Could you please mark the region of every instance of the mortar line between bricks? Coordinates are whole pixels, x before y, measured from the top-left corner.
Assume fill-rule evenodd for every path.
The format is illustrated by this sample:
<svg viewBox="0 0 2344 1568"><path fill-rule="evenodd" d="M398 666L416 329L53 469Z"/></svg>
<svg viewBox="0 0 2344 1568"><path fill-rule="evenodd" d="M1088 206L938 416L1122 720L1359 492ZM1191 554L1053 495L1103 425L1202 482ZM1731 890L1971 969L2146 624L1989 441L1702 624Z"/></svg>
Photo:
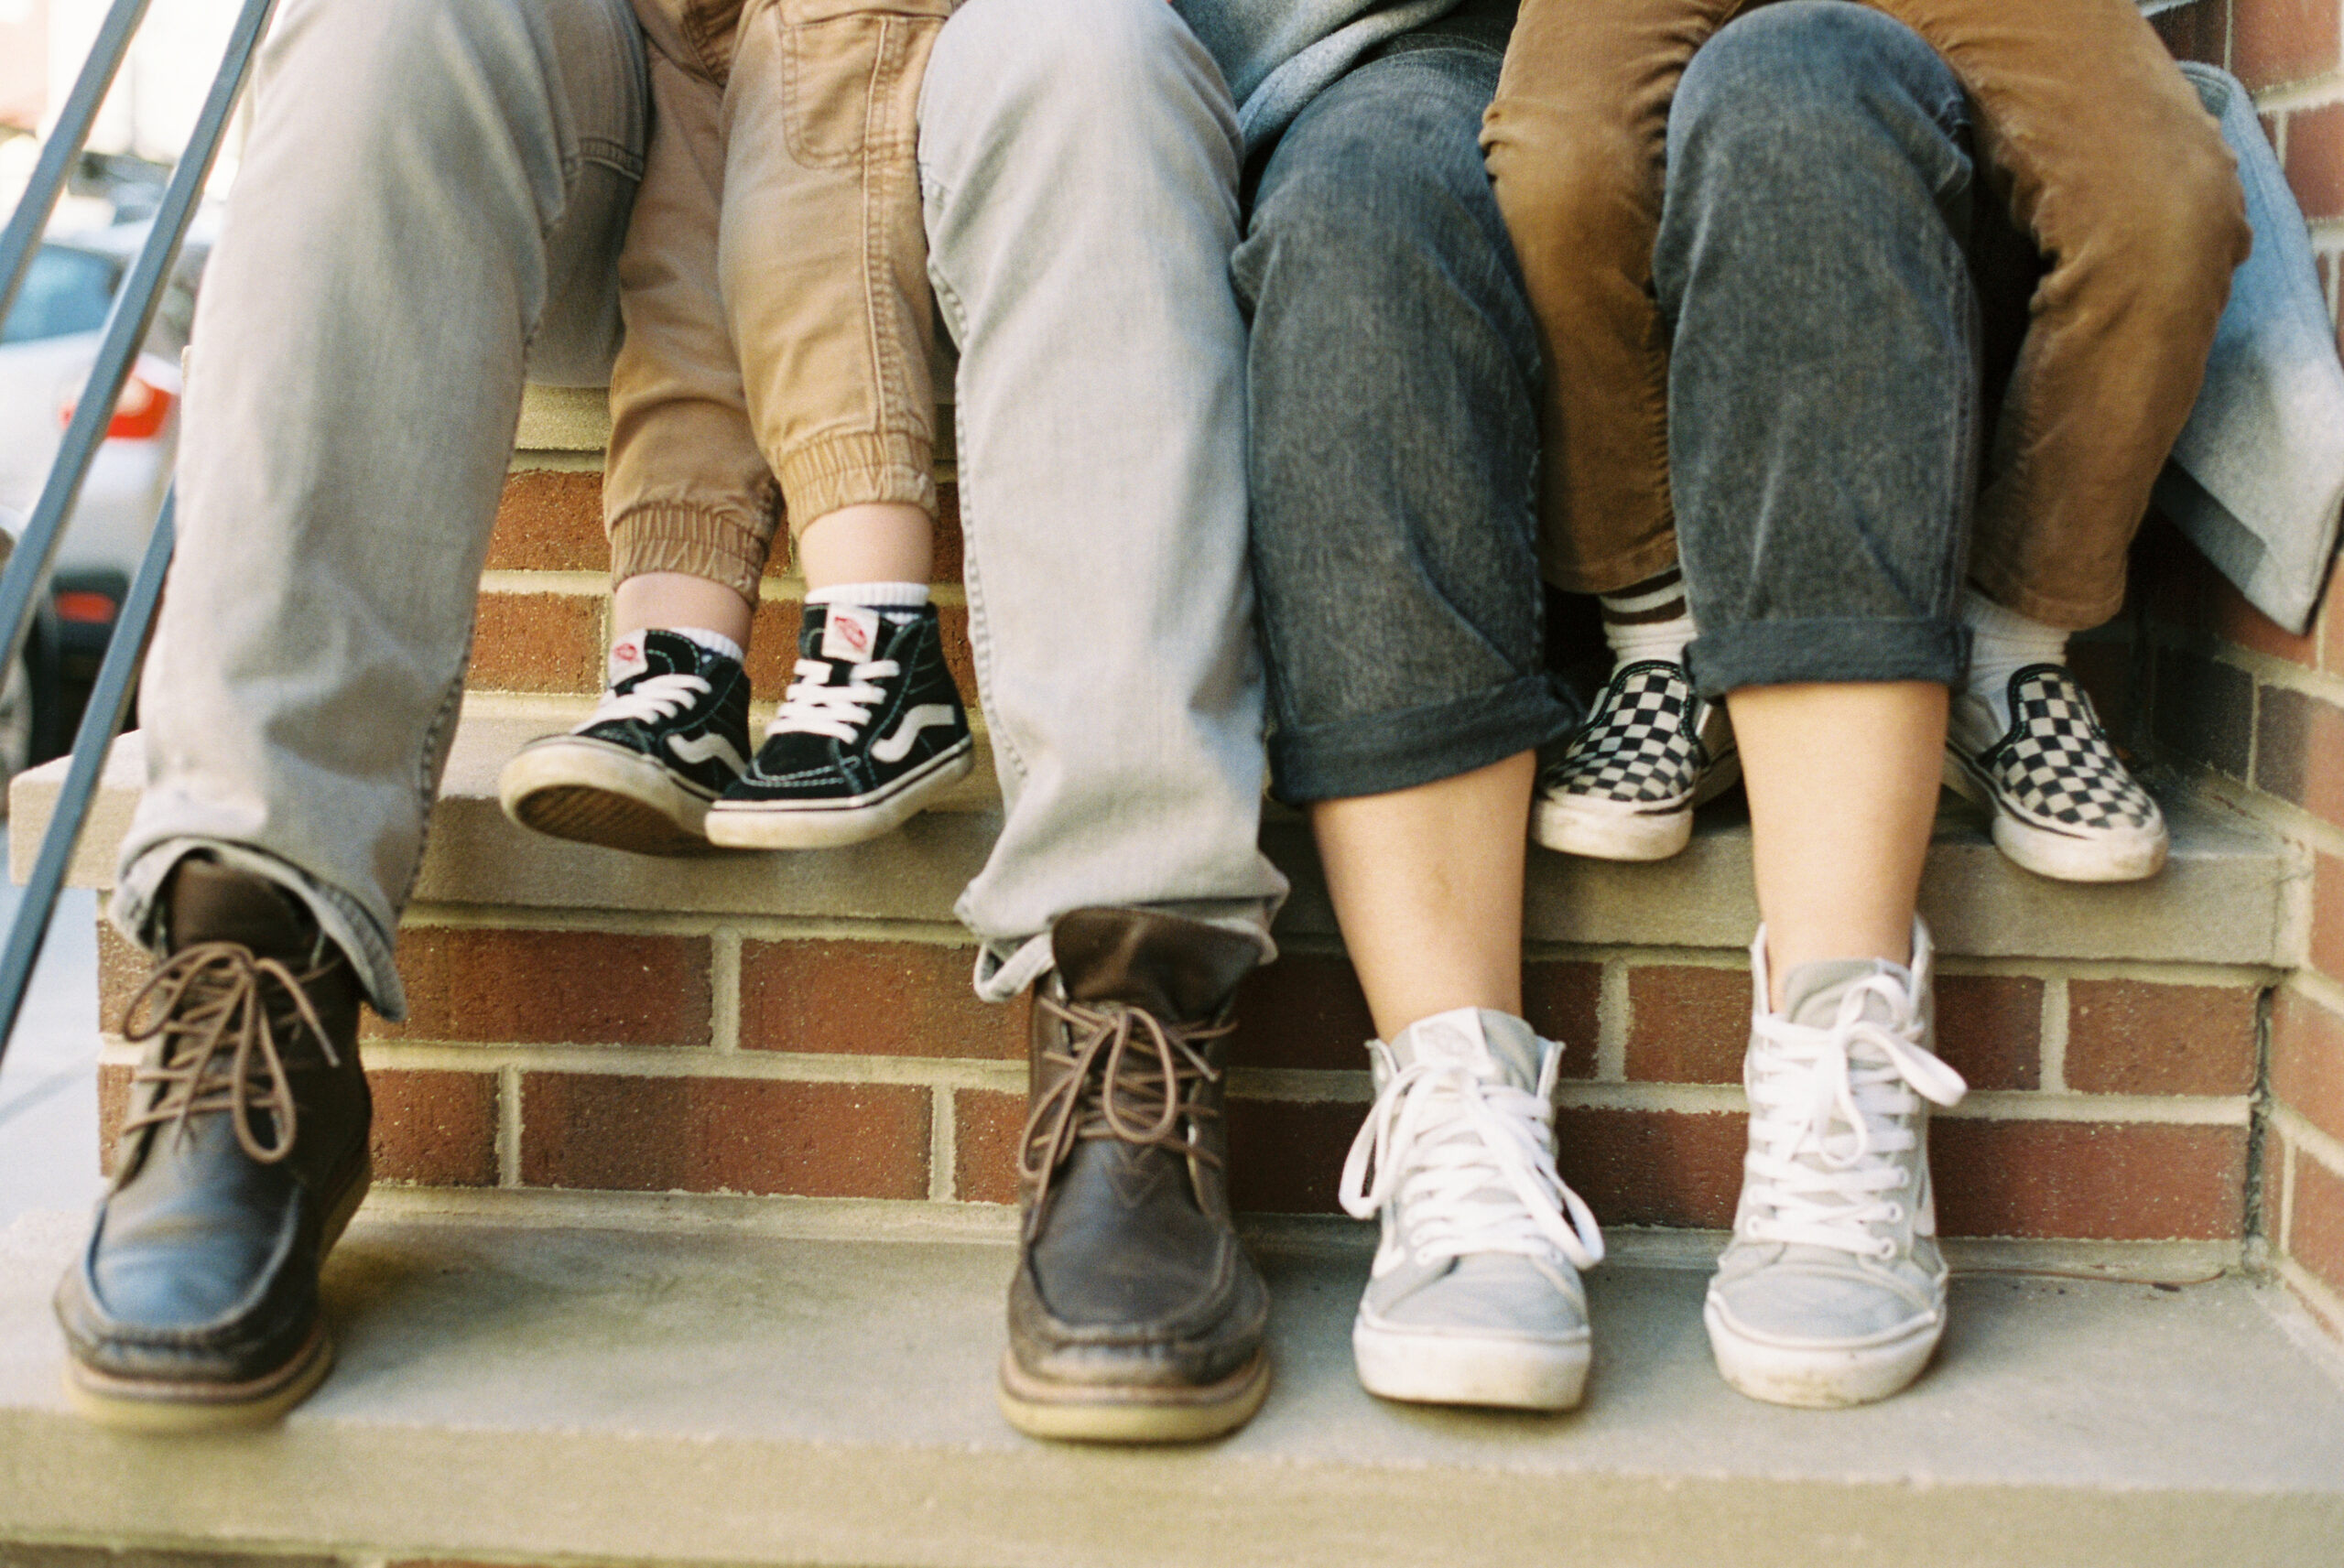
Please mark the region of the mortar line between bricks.
<svg viewBox="0 0 2344 1568"><path fill-rule="evenodd" d="M2320 1280L2291 1256L2283 1254L2274 1260L2276 1271L2282 1281L2316 1317L2323 1320L2327 1332L2344 1340L2344 1299L2334 1292Z"/></svg>
<svg viewBox="0 0 2344 1568"><path fill-rule="evenodd" d="M2344 676L2321 671L2204 633L2187 633L2161 627L2152 635L2155 646L2204 655L2253 676L2257 682L2344 705Z"/></svg>
<svg viewBox="0 0 2344 1568"><path fill-rule="evenodd" d="M973 937L955 923L867 918L758 916L722 912L627 912L559 906L418 903L410 907L403 925L417 927L563 931L626 935L709 936L726 929L747 940L897 941L974 949Z"/></svg>
<svg viewBox="0 0 2344 1568"><path fill-rule="evenodd" d="M499 1187L517 1190L521 1185L521 1153L523 1118L521 1076L518 1068L507 1065L498 1072L498 1123L496 1140Z"/></svg>
<svg viewBox="0 0 2344 1568"><path fill-rule="evenodd" d="M2067 975L2051 975L2045 979L2039 1030L2039 1076L2043 1091L2057 1093L2067 1091L2066 1062L2069 1024L2069 1000Z"/></svg>
<svg viewBox="0 0 2344 1568"><path fill-rule="evenodd" d="M1633 1005L1629 961L1622 956L1604 959L1599 981L1596 1078L1600 1081L1617 1084L1626 1080L1626 1050L1633 1024Z"/></svg>
<svg viewBox="0 0 2344 1568"><path fill-rule="evenodd" d="M2260 114L2284 116L2304 110L2322 108L2344 99L2344 78L2332 70L2317 76L2267 89L2255 99L2255 107Z"/></svg>
<svg viewBox="0 0 2344 1568"><path fill-rule="evenodd" d="M2281 989L2294 989L2309 1000L2334 1013L2344 1016L2344 983L2307 968L2291 971Z"/></svg>
<svg viewBox="0 0 2344 1568"><path fill-rule="evenodd" d="M1956 1108L1934 1110L1935 1117L1964 1120L2046 1121L2117 1125L2247 1126L2252 1108L2244 1097L2168 1097L2043 1093L2039 1091L1973 1091ZM1566 1108L1688 1114L1742 1114L1747 1108L1740 1085L1571 1082L1557 1085L1556 1102Z"/></svg>
<svg viewBox="0 0 2344 1568"><path fill-rule="evenodd" d="M928 1199L933 1202L950 1202L957 1198L957 1130L953 1089L939 1084L931 1091L931 1135L930 1139Z"/></svg>
<svg viewBox="0 0 2344 1568"><path fill-rule="evenodd" d="M740 1050L741 979L741 938L736 929L722 928L711 934L710 968L711 1015L711 1045L720 1054L731 1054Z"/></svg>
<svg viewBox="0 0 2344 1568"><path fill-rule="evenodd" d="M606 466L602 449L533 448L515 448L508 461L508 476L537 472L570 473L581 472L602 473Z"/></svg>
<svg viewBox="0 0 2344 1568"><path fill-rule="evenodd" d="M2270 1117L2284 1135L2291 1155L2298 1151L2308 1154L2334 1176L2344 1180L2344 1143L2310 1122L2283 1102L2275 1102L2271 1107ZM2295 1173L2290 1171L2290 1184Z"/></svg>
<svg viewBox="0 0 2344 1568"><path fill-rule="evenodd" d="M573 597L606 597L612 589L607 572L548 569L499 569L484 570L480 577L479 590L483 595L559 595Z"/></svg>
<svg viewBox="0 0 2344 1568"><path fill-rule="evenodd" d="M477 1072L497 1069L589 1076L711 1078L1025 1090L1026 1068L1023 1063L973 1058L938 1058L756 1051L721 1054L704 1046L594 1046L369 1039L361 1044L369 1067L380 1069L432 1069Z"/></svg>

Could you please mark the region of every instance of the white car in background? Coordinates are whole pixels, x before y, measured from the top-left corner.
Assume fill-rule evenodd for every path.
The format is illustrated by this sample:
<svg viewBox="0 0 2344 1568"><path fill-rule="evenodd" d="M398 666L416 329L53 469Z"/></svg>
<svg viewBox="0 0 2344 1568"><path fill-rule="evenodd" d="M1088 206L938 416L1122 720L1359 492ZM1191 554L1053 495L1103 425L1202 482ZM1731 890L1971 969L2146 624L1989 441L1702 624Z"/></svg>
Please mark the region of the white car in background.
<svg viewBox="0 0 2344 1568"><path fill-rule="evenodd" d="M0 770L9 771L63 751L170 481L179 432L181 384L179 362L192 320L194 287L208 246L192 236L162 294L152 327L93 460L59 548L47 608L52 647L32 649L28 713L20 717L0 695ZM101 343L108 313L147 234L143 222L44 238L0 332L0 525L16 536L38 500Z"/></svg>

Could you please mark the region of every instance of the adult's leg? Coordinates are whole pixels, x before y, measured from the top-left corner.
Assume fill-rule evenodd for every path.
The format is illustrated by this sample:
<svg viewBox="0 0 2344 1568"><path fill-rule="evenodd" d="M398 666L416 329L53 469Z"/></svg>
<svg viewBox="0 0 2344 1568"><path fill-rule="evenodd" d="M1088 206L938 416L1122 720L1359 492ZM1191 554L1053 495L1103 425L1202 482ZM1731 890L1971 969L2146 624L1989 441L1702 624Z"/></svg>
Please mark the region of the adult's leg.
<svg viewBox="0 0 2344 1568"><path fill-rule="evenodd" d="M1267 923L1286 883L1258 849L1262 698L1246 557L1244 328L1227 275L1236 234L1238 143L1226 91L1203 48L1160 0L988 0L956 16L939 38L922 103L921 151L933 283L960 352L958 456L971 641L1005 806L1000 838L957 911L988 947L987 995L1010 997L1047 967L1051 922L1083 905L1146 906L1242 932L1268 955Z"/></svg>
<svg viewBox="0 0 2344 1568"><path fill-rule="evenodd" d="M619 337L613 268L645 140L640 36L619 0L304 0L283 10L264 51L241 189L198 307L179 470L181 539L145 687L148 784L125 845L115 920L140 941L157 939L157 896L175 864L198 848L291 890L358 967L368 998L390 1017L404 1011L391 946L456 714L481 565L511 445L525 371L554 383L598 384Z"/></svg>
<svg viewBox="0 0 2344 1568"><path fill-rule="evenodd" d="M1495 53L1433 33L1359 69L1303 113L1266 164L1234 273L1253 320L1249 359L1254 564L1272 682L1274 785L1282 799L1308 806L1339 916L1381 1032L1389 1039L1426 1015L1468 1006L1519 1013L1522 875L1531 752L1569 723L1544 675L1534 500L1539 361L1526 297L1472 136L1496 68Z"/></svg>
<svg viewBox="0 0 2344 1568"><path fill-rule="evenodd" d="M1249 1418L1266 1390L1266 1292L1236 1240L1228 1204L1221 1052L1237 980L1271 950L1266 926L1286 883L1258 850L1262 699L1245 557L1243 329L1229 281L1239 157L1233 110L1217 68L1184 23L1158 0L986 0L961 9L939 35L922 101L921 160L934 284L960 354L958 449L971 637L1003 786L1005 818L992 857L957 907L985 946L980 989L1000 999L1036 980L1031 1116L1020 1151L1024 1230L1000 1393L1008 1418L1036 1435L1146 1441L1210 1436Z"/></svg>
<svg viewBox="0 0 2344 1568"><path fill-rule="evenodd" d="M1948 687L1960 678L1968 651L1959 611L1962 554L1976 470L1977 311L1965 247L1974 178L1961 85L1915 35L1874 12L1842 5L1786 0L1723 28L1687 70L1669 125L1669 181L1655 267L1663 308L1675 322L1670 438L1685 576L1700 631L1687 659L1703 693L1726 696L1741 741L1752 806L1762 927L1753 954L1757 999L1749 1067L1752 1147L1735 1235L1709 1295L1708 1320L1720 1370L1742 1391L1782 1403L1843 1404L1891 1394L1919 1373L1943 1329L1945 1267L1936 1247L1926 1160L1926 1104L1958 1099L1961 1081L1929 1052L1929 957L1913 903L1932 821Z"/></svg>
<svg viewBox="0 0 2344 1568"><path fill-rule="evenodd" d="M1265 167L1235 276L1254 314L1250 356L1254 551L1274 697L1273 776L1283 797L1308 804L1340 922L1383 1038L1369 1046L1380 1093L1343 1176L1347 1207L1384 1217L1385 1249L1353 1329L1358 1372L1372 1392L1404 1400L1555 1408L1578 1401L1590 1344L1578 1271L1601 1255L1592 1219L1555 1174L1549 1095L1561 1046L1539 1040L1519 1016L1525 822L1535 748L1570 718L1544 678L1534 521L1538 359L1527 301L1474 138L1495 79L1498 51L1432 28L1412 34L1332 86L1296 120Z"/></svg>

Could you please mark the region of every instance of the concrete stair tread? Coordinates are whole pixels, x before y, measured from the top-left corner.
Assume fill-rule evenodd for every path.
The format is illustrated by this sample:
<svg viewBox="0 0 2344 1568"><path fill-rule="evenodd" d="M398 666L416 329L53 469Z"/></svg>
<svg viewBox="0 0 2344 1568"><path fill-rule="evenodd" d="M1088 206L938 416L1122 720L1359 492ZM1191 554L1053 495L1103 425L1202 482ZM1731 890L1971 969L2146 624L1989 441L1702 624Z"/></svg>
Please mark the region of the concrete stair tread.
<svg viewBox="0 0 2344 1568"><path fill-rule="evenodd" d="M346 1548L435 1557L573 1554L662 1563L1419 1564L1431 1562L1807 1563L1827 1546L1844 1563L2328 1563L2344 1530L2344 1390L2266 1288L2232 1277L2185 1288L2018 1277L1961 1277L1939 1362L1906 1397L1828 1415L1745 1401L1714 1377L1699 1322L1700 1271L1610 1266L1590 1277L1599 1358L1585 1408L1561 1418L1382 1405L1356 1387L1347 1329L1366 1260L1359 1227L1286 1225L1256 1248L1275 1295L1273 1396L1253 1425L1220 1445L1153 1453L1059 1447L1024 1440L1001 1421L990 1392L1010 1249L997 1242L795 1240L722 1230L602 1231L363 1217L331 1262L327 1290L342 1349L332 1379L277 1433L163 1445L95 1433L64 1412L48 1292L82 1235L80 1217L36 1215L0 1238L0 1540L208 1541L211 1550Z"/></svg>
<svg viewBox="0 0 2344 1568"><path fill-rule="evenodd" d="M988 765L943 809L924 814L897 835L850 849L802 855L722 855L667 861L558 843L523 831L504 818L495 798L495 773L523 741L562 727L556 717L469 710L458 730L416 899L428 904L951 923L953 899L982 863L999 825ZM1924 907L1942 951L1961 956L2259 965L2284 964L2284 891L2295 872L2281 843L2248 820L2189 802L2173 809L2174 853L2166 871L2145 883L2098 887L2053 882L2011 866L1991 846L1979 814L1948 798L1925 881ZM1525 924L1533 943L1733 948L1747 943L1754 921L1745 821L1732 804L1705 811L1689 849L1666 863L1627 866L1532 851ZM143 742L136 733L118 742L71 873L74 885L111 886L114 856L143 778ZM1264 842L1296 883L1279 928L1290 935L1333 936L1335 925L1303 823L1274 809ZM10 838L18 872L29 866L67 765L62 759L18 776L11 789Z"/></svg>

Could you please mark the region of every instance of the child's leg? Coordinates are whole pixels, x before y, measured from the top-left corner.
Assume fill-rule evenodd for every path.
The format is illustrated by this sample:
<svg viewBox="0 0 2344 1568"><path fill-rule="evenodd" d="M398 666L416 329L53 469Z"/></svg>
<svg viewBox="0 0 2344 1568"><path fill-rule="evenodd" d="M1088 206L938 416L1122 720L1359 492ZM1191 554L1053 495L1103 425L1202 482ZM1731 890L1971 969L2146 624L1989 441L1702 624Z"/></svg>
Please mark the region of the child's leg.
<svg viewBox="0 0 2344 1568"><path fill-rule="evenodd" d="M1653 243L1660 215L1665 128L1679 76L1700 44L1747 5L1744 0L1524 0L1481 139L1537 318L1546 372L1542 419L1541 521L1546 580L1572 591L1611 593L1674 565L1677 552L1669 493L1667 432L1668 337L1652 301Z"/></svg>
<svg viewBox="0 0 2344 1568"><path fill-rule="evenodd" d="M628 332L611 384L613 434L604 489L616 588L606 699L575 731L532 742L500 774L503 805L517 822L556 836L645 853L686 853L704 848L708 807L747 767L749 683L742 664L758 584L779 512L778 496L748 424L716 283L715 217L722 192L720 88L678 61L686 49L666 7L639 7L648 35L655 120L646 172L621 259L622 307Z"/></svg>
<svg viewBox="0 0 2344 1568"><path fill-rule="evenodd" d="M928 598L936 494L933 478L932 311L917 168L917 105L928 56L956 0L895 0L884 10L843 10L831 0L753 0L743 10L727 89L726 203L718 232L725 305L741 354L746 403L759 443L786 495L808 590L796 676L752 767L711 813L711 841L745 848L799 848L854 842L895 827L972 769L974 746L957 685L944 663L940 618Z"/></svg>

